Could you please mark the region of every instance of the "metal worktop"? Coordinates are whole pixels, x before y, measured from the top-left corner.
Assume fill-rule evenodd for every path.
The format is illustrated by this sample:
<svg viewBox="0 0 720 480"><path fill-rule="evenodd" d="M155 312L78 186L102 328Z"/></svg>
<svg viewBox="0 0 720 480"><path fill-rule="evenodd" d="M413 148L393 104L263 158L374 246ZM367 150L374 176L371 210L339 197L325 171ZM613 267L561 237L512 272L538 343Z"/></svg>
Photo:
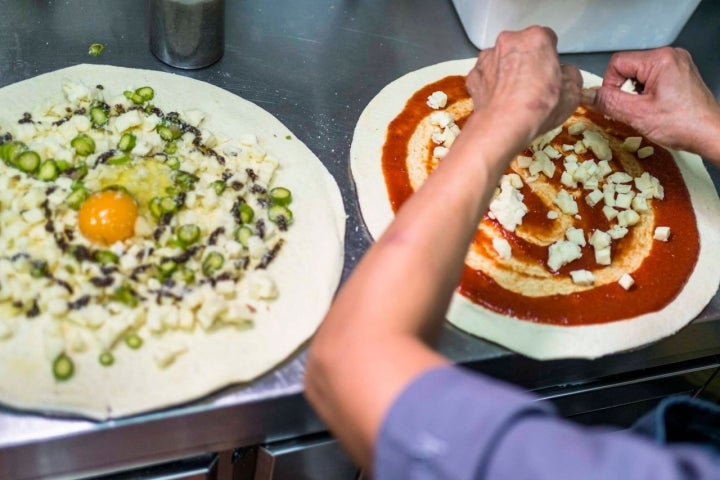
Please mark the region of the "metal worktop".
<svg viewBox="0 0 720 480"><path fill-rule="evenodd" d="M147 47L144 0L0 0L0 87L56 69L81 63L101 63L174 72L215 84L253 102L277 116L322 160L339 184L348 215L344 279L371 242L362 223L349 170L349 149L355 124L363 108L383 86L405 73L444 60L473 57L478 53L466 36L450 0L227 0L226 51L221 61L203 70L183 71L168 67L152 56ZM301 351L279 368L247 386L232 387L189 405L123 419L101 422L49 416L0 408L0 478L71 477L293 437L325 429L301 396L305 354ZM532 388L583 382L607 376L698 362L712 365L720 351L720 300L717 294L699 318L677 335L646 348L593 361L535 362L445 326L439 348L455 360ZM715 95L720 96L720 6L714 0L704 0L674 44L689 49ZM609 53L565 55L563 61L602 75ZM88 45L98 42L106 45L102 57L88 57ZM720 185L718 171L711 169L716 185Z"/></svg>

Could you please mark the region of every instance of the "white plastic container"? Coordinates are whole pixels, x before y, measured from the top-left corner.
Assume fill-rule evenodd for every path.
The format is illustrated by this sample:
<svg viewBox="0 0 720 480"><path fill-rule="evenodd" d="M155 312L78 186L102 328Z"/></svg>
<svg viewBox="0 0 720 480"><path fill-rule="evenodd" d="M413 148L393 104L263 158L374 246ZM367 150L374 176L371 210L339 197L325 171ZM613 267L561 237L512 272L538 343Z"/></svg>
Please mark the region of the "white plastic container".
<svg viewBox="0 0 720 480"><path fill-rule="evenodd" d="M498 34L504 30L519 30L535 24L551 27L558 35L558 49L559 53L607 51L654 48L672 43L701 0L452 0L468 37L480 49L492 47Z"/></svg>

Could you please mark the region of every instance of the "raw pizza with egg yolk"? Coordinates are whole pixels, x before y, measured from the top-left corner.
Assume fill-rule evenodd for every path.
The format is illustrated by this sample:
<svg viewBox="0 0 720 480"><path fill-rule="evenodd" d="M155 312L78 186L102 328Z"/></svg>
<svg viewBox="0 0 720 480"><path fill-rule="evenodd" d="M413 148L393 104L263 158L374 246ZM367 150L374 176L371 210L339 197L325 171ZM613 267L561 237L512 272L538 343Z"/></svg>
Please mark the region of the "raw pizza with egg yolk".
<svg viewBox="0 0 720 480"><path fill-rule="evenodd" d="M683 152L669 151L642 138L628 127L580 108L563 126L538 138L513 160L468 251L463 275L446 316L458 328L536 359L592 358L641 346L672 334L695 318L717 292L720 275L720 252L710 243L720 235L720 200L700 157ZM378 239L404 200L411 195L444 157L473 107L463 79L477 60L469 59L436 64L407 74L388 85L367 105L355 129L351 151L351 168L365 225L373 237ZM583 71L585 86L600 85L601 78Z"/></svg>
<svg viewBox="0 0 720 480"><path fill-rule="evenodd" d="M0 403L17 408L76 414L99 419L133 414L197 399L226 386L255 379L293 355L317 329L335 292L342 272L345 216L337 184L316 156L273 116L250 102L214 86L175 74L97 65L79 65L0 88L0 246Z"/></svg>

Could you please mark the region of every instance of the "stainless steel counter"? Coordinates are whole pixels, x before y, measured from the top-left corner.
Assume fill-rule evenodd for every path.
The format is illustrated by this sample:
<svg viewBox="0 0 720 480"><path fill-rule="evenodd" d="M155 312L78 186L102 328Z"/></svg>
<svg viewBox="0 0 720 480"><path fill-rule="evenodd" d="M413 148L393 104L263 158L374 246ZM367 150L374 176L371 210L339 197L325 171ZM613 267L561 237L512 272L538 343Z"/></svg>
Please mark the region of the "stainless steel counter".
<svg viewBox="0 0 720 480"><path fill-rule="evenodd" d="M382 87L404 73L439 61L476 56L449 0L228 0L225 56L216 64L198 71L178 71L159 62L148 52L144 0L0 0L0 87L45 72L80 63L101 63L176 72L218 85L257 104L275 115L315 152L338 181L348 215L344 279L371 242L361 221L348 166L349 148L355 123L363 108ZM323 427L302 398L301 384L305 355L302 351L275 371L246 386L233 387L192 404L168 410L104 422L39 415L0 407L0 478L75 477L261 443L322 431ZM718 294L695 322L673 337L650 347L594 361L534 362L446 326L439 349L457 361L535 389L587 382L595 379L696 362L714 364L720 351L720 299ZM712 0L704 0L676 42L693 53L701 72L716 96L720 96L720 5ZM602 75L609 53L565 55L563 61ZM106 51L98 58L87 55L89 44L104 43ZM720 185L720 174L712 168L716 185Z"/></svg>

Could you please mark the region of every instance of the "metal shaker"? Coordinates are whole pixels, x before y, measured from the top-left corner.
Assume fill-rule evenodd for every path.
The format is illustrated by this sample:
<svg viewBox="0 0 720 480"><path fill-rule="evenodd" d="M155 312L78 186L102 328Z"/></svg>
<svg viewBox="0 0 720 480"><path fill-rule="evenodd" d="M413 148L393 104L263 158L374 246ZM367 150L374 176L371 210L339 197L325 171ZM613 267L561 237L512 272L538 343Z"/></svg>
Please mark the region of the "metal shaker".
<svg viewBox="0 0 720 480"><path fill-rule="evenodd" d="M148 25L150 50L159 59L170 66L186 69L198 69L208 66L220 59L224 52L225 8L225 0L148 0Z"/></svg>

